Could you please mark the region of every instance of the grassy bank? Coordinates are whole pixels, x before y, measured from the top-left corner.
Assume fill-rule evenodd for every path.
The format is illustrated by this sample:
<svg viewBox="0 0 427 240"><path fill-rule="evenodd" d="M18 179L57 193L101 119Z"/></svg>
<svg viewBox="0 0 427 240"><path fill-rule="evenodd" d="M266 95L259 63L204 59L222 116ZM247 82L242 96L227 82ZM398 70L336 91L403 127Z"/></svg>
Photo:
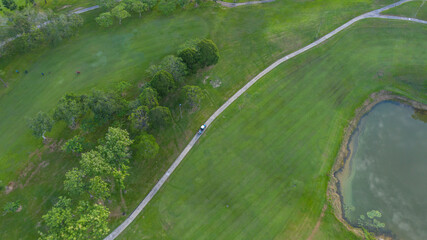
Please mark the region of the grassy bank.
<svg viewBox="0 0 427 240"><path fill-rule="evenodd" d="M25 116L32 116L40 110L49 111L54 107L58 99L67 92L86 93L94 88L111 89L117 82L125 80L137 85L146 81L144 74L149 65L157 62L166 55L175 53L179 45L192 38L209 37L217 43L221 54L220 62L213 69L208 69L187 80L191 84L201 85L205 90L206 98L200 111L191 114L185 113L181 120L177 105L171 105L175 122L172 127L155 134L161 149L159 156L152 161L132 160L131 176L127 180L128 190L125 196L127 209L117 208L117 195L110 206L113 213L112 226L117 226L123 219L122 210L129 214L162 175L192 136L199 125L229 97L251 78L281 56L304 46L357 15L387 4L392 1L340 1L331 0L320 2L278 1L274 3L233 9L224 9L210 5L175 13L168 17L152 14L143 18L126 19L122 25L107 30L99 28L92 20L99 12L92 12L85 15L87 21L79 36L54 47L30 53L9 59L0 59L0 66L7 74L2 78L9 82L9 88L0 90L0 159L1 168L0 179L3 187L11 181L22 182L23 188L19 187L7 195L1 194L0 206L9 201L21 200L23 207L21 212L0 219L2 238L12 238L33 239L36 234L41 217L61 193L60 187L65 172L76 164L77 158L60 153L44 151L40 159L32 156L42 145L41 140L34 139L25 123ZM67 139L72 135L66 127L60 124L48 136L60 139ZM20 180L20 176L33 160L35 166ZM36 171L38 164L44 161L49 162L48 166ZM80 77L76 77L75 71L81 71ZM30 71L27 75L22 74L24 70ZM19 69L22 73L16 74L15 69ZM43 78L41 72L47 74ZM27 176L33 176L29 181Z"/></svg>
<svg viewBox="0 0 427 240"><path fill-rule="evenodd" d="M426 89L427 43L425 39L426 26L419 24L379 20L364 20L341 33L326 43L280 66L262 79L240 98L215 121L154 200L120 239L308 239L319 217L323 206L326 202L326 190L329 172L342 139L343 131L352 117L356 108L373 92L384 89L393 91L427 103ZM347 239L354 238L327 212L314 239Z"/></svg>

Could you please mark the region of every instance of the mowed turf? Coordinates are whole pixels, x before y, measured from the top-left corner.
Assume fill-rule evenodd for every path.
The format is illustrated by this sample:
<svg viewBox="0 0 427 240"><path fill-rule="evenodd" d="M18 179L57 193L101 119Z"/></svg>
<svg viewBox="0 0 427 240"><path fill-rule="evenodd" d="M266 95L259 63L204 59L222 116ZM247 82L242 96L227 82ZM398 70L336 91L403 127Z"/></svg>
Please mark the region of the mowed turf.
<svg viewBox="0 0 427 240"><path fill-rule="evenodd" d="M115 26L107 30L101 29L92 20L99 12L85 13L86 23L77 37L53 47L7 59L0 59L0 67L6 73L3 77L9 84L9 89L0 88L0 182L3 187L23 173L32 153L42 146L40 139L34 139L25 123L26 116L33 116L39 111L51 111L61 96L68 92L87 93L94 88L111 90L119 80L134 83L132 91L138 92L137 85L146 81L145 71L150 64L159 62L164 56L175 53L179 45L192 38L210 37L218 44L221 56L219 63L212 68L207 69L188 79L188 84L202 86L206 97L199 111L190 114L184 109L181 119L178 103L168 104L174 116L173 126L154 134L161 148L157 158L150 160L140 159L136 154L131 161L130 176L126 179L127 192L125 196L126 208L120 208L120 196L112 195L112 203L107 204L112 212L110 226L115 227L125 219L124 212L128 215L151 189L192 137L199 126L229 97L254 76L280 57L310 43L357 15L393 2L389 0L382 1L358 0L345 2L336 0L300 2L289 0L254 6L229 9L215 7L212 2L208 5L177 12L170 17L153 14L124 20L122 26ZM16 189L7 195L1 194L0 207L9 201L21 201L23 208L21 212L0 218L0 239L34 239L40 229L41 216L46 213L63 193L61 189L65 172L77 164L78 158L56 152L31 159L35 165L22 183L26 187ZM61 122L48 136L58 139L68 139L73 135ZM44 160L50 165L36 172L37 166ZM81 71L80 77L76 76L75 71ZM29 71L28 75L22 74L25 69ZM93 137L103 136L102 131ZM221 84L212 86L210 81ZM19 69L22 73L16 74L15 69ZM47 74L43 78L41 72Z"/></svg>
<svg viewBox="0 0 427 240"><path fill-rule="evenodd" d="M8 82L9 88L0 88L0 162L1 166L0 177L4 184L15 178L26 161L28 155L40 146L40 141L34 138L27 127L25 118L33 116L39 111L51 111L61 96L68 92L87 93L93 88L110 89L119 81L127 81L134 83L143 80L145 71L150 64L159 62L164 56L175 53L179 46L189 39L207 37L212 38L218 45L222 56L220 62L212 69L206 73L213 80L218 80L222 83L220 88L213 89L207 82L206 88L213 106L204 109L205 113L210 113L249 79L277 58L313 41L356 15L389 3L389 0L379 2L365 1L344 2L336 0L330 0L321 3L311 2L278 1L267 5L228 9L211 6L184 11L168 17L152 14L143 17L124 20L121 26L117 25L107 30L101 28L92 20L100 13L95 11L85 15L87 23L77 38L65 42L55 47L11 58L0 58L0 67L5 73L3 79ZM75 75L76 71L81 71L80 77ZM23 74L24 70L30 71L27 75ZM19 70L21 74L16 74L14 70ZM201 84L203 79L195 80Z"/></svg>
<svg viewBox="0 0 427 240"><path fill-rule="evenodd" d="M343 135L343 129L347 126L355 111L370 94L381 89L390 90L423 102L427 104L427 45L426 36L427 26L415 23L372 19L359 22L322 45L281 65L259 81L234 103L214 122L154 199L119 239L307 239L319 218L323 205L327 203L326 192L328 177ZM355 237L344 229L334 217L329 207L317 233L313 239L350 239Z"/></svg>
<svg viewBox="0 0 427 240"><path fill-rule="evenodd" d="M383 13L383 14L400 16L407 17L416 18L424 20L427 20L427 1L423 0L421 1L414 1L408 2L402 5L395 8L390 9L384 12Z"/></svg>

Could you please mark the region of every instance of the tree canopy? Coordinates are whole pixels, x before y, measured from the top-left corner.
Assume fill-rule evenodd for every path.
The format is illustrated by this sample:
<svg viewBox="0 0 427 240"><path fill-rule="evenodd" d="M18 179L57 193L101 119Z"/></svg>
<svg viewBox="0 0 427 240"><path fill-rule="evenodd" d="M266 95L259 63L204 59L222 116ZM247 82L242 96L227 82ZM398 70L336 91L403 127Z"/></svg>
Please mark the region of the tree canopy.
<svg viewBox="0 0 427 240"><path fill-rule="evenodd" d="M168 125L172 122L172 118L170 110L166 107L160 106L158 106L149 111L149 115L150 125L154 127L155 128L159 128L164 127Z"/></svg>
<svg viewBox="0 0 427 240"><path fill-rule="evenodd" d="M104 12L106 13L101 13L95 20L100 26L105 27L111 27L109 26L113 25L113 17L111 13L109 12Z"/></svg>
<svg viewBox="0 0 427 240"><path fill-rule="evenodd" d="M168 72L164 70L160 70L160 71L156 73L150 83L153 88L156 89L160 96L164 97L165 96L172 91L175 87L175 83L173 78L171 74Z"/></svg>
<svg viewBox="0 0 427 240"><path fill-rule="evenodd" d="M176 8L176 4L175 0L160 0L159 5L158 3L158 8L161 13L165 15L168 15L172 13Z"/></svg>
<svg viewBox="0 0 427 240"><path fill-rule="evenodd" d="M148 107L150 109L159 105L158 100L158 95L157 91L150 87L147 87L146 89L145 87L139 96L139 100L140 104L141 104Z"/></svg>
<svg viewBox="0 0 427 240"><path fill-rule="evenodd" d="M145 130L147 129L149 125L149 121L148 112L149 112L148 107L144 106L140 106L132 112L129 118L130 119L132 128L136 130Z"/></svg>
<svg viewBox="0 0 427 240"><path fill-rule="evenodd" d="M217 63L219 59L219 51L217 47L213 41L208 39L202 39L197 45L197 47L199 55L199 61L202 67L213 65Z"/></svg>
<svg viewBox="0 0 427 240"><path fill-rule="evenodd" d="M200 87L196 86L191 86L187 85L182 88L182 96L184 100L184 104L190 108L194 110L198 108L199 108L202 98L203 100L204 95Z"/></svg>
<svg viewBox="0 0 427 240"><path fill-rule="evenodd" d="M83 143L84 139L78 136L74 136L74 137L70 139L63 145L62 150L63 150L69 153L81 153L83 150Z"/></svg>
<svg viewBox="0 0 427 240"><path fill-rule="evenodd" d="M77 96L73 94L67 94L62 98L60 99L58 103L54 112L54 119L57 120L64 120L70 128L71 128L75 127L77 118L78 118L84 113L86 109L86 105L85 102L86 96Z"/></svg>
<svg viewBox="0 0 427 240"><path fill-rule="evenodd" d="M122 3L118 5L111 10L111 14L119 20L119 24L121 24L122 19L124 19L131 16L130 15L127 10L126 12L126 7L124 3Z"/></svg>
<svg viewBox="0 0 427 240"><path fill-rule="evenodd" d="M198 53L196 49L189 47L191 48L186 48L182 50L178 53L178 55L183 61L186 65L189 72L194 73L199 69L199 57Z"/></svg>
<svg viewBox="0 0 427 240"><path fill-rule="evenodd" d="M91 204L86 201L80 201L76 207L73 207L71 199L60 197L59 200L49 212L42 217L47 227L47 233L40 233L40 240L67 239L99 239L105 236L109 231L107 219L108 219L109 213L107 208L98 204Z"/></svg>
<svg viewBox="0 0 427 240"><path fill-rule="evenodd" d="M46 113L42 112L38 112L36 116L28 120L28 125L30 129L31 129L34 136L39 137L43 137L44 139L44 134L45 132L49 132L52 128L54 122L53 121L51 117Z"/></svg>
<svg viewBox="0 0 427 240"><path fill-rule="evenodd" d="M151 159L155 158L159 151L159 146L153 136L145 133L138 135L135 139L135 144L133 144L132 148L133 148L136 155L136 158L147 159Z"/></svg>

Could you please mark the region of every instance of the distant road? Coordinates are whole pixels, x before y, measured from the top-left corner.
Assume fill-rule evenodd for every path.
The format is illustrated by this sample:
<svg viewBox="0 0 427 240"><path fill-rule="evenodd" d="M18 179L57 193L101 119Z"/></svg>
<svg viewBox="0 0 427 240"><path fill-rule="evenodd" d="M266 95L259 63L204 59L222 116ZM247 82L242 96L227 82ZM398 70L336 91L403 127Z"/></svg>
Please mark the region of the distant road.
<svg viewBox="0 0 427 240"><path fill-rule="evenodd" d="M324 42L341 31L345 29L354 23L363 19L372 18L381 18L402 20L420 23L427 24L427 21L417 19L401 17L379 15L381 12L400 5L406 2L413 1L411 0L403 0L387 6L361 15L351 20L312 43L278 60L264 70L247 83L246 85L239 90L222 105L205 123L208 126L226 109L238 98L260 79L279 65L284 62L318 45ZM112 240L118 237L135 219L142 211L164 184L175 170L198 140L200 136L197 133L167 171L148 194L138 206L124 222L106 237L104 240Z"/></svg>
<svg viewBox="0 0 427 240"><path fill-rule="evenodd" d="M275 0L264 0L260 1L253 1L238 3L233 3L221 1L215 1L218 3L222 5L223 6L232 8L233 7L243 6L248 5L259 4L263 3L267 3L277 1Z"/></svg>

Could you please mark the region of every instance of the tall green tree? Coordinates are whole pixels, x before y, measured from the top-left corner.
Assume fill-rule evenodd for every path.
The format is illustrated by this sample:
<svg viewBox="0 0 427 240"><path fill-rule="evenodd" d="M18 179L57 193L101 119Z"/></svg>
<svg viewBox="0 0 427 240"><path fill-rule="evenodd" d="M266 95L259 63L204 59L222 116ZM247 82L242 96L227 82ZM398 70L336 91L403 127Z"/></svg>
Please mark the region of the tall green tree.
<svg viewBox="0 0 427 240"><path fill-rule="evenodd" d="M109 12L104 12L106 13L102 13L94 20L102 27L109 27L113 25L113 17L111 13Z"/></svg>
<svg viewBox="0 0 427 240"><path fill-rule="evenodd" d="M149 10L153 10L153 9L157 4L158 0L140 0L147 5Z"/></svg>
<svg viewBox="0 0 427 240"><path fill-rule="evenodd" d="M202 100L204 96L203 92L200 87L196 86L191 86L187 85L182 88L182 97L184 100L184 104L188 107L194 110L196 110L199 108L201 101Z"/></svg>
<svg viewBox="0 0 427 240"><path fill-rule="evenodd" d="M149 9L148 5L140 0L131 0L130 5L130 7L131 11L132 11L139 14L140 19L141 17L143 12L145 12L149 10Z"/></svg>
<svg viewBox="0 0 427 240"><path fill-rule="evenodd" d="M77 120L86 110L86 104L85 102L86 96L77 96L73 94L67 94L62 98L61 98L55 109L54 114L54 119L57 120L64 120L70 128L74 128L76 126Z"/></svg>
<svg viewBox="0 0 427 240"><path fill-rule="evenodd" d="M121 21L124 19L131 16L130 15L125 9L127 7L122 3L118 5L111 10L111 14L119 20L119 24L121 24Z"/></svg>
<svg viewBox="0 0 427 240"><path fill-rule="evenodd" d="M110 198L110 192L108 184L99 176L95 176L95 177L89 180L89 188L88 190L90 195L96 199L102 201L102 202L106 200L109 196Z"/></svg>
<svg viewBox="0 0 427 240"><path fill-rule="evenodd" d="M177 57L173 55L169 55L162 60L160 64L162 70L164 70L170 73L173 77L175 81L181 81L184 76L188 73L186 64L183 61L180 57Z"/></svg>
<svg viewBox="0 0 427 240"><path fill-rule="evenodd" d="M51 117L46 113L42 112L38 112L36 116L28 120L28 125L29 127L32 131L33 135L37 137L41 137L45 140L45 135L44 137L45 132L49 132L52 128L54 122L53 121Z"/></svg>
<svg viewBox="0 0 427 240"><path fill-rule="evenodd" d="M165 96L172 91L175 87L175 83L173 78L171 74L164 70L160 70L162 71L157 72L154 76L150 83L153 88L156 89L160 96L164 97Z"/></svg>
<svg viewBox="0 0 427 240"><path fill-rule="evenodd" d="M182 8L183 8L190 3L190 0L177 0L177 5Z"/></svg>
<svg viewBox="0 0 427 240"><path fill-rule="evenodd" d="M158 5L158 9L162 14L167 15L171 14L176 8L176 4L175 0L160 0Z"/></svg>
<svg viewBox="0 0 427 240"><path fill-rule="evenodd" d="M160 106L158 106L149 111L149 115L150 125L154 127L155 128L159 128L164 127L168 125L172 122L172 118L170 110L166 107Z"/></svg>
<svg viewBox="0 0 427 240"><path fill-rule="evenodd" d="M103 144L99 145L97 148L103 158L109 163L112 168L113 175L119 185L121 193L124 188L124 180L128 173L127 171L129 167L128 167L130 155L129 147L133 142L129 137L129 133L125 130L117 128L110 127L105 137Z"/></svg>
<svg viewBox="0 0 427 240"><path fill-rule="evenodd" d="M199 68L199 55L196 49L192 48L186 48L180 51L179 51L178 55L183 61L186 65L189 72L192 73L196 73Z"/></svg>
<svg viewBox="0 0 427 240"><path fill-rule="evenodd" d="M85 177L84 172L77 168L73 168L73 169L69 171L65 174L64 189L72 195L79 195L83 193L83 192L87 190L87 184L85 181Z"/></svg>
<svg viewBox="0 0 427 240"><path fill-rule="evenodd" d="M72 229L75 236L76 237L72 239L88 239L90 240L101 239L108 234L110 230L108 227L108 218L110 213L108 209L104 206L97 204L91 204L86 201L80 201L75 212L76 220L70 228Z"/></svg>
<svg viewBox="0 0 427 240"><path fill-rule="evenodd" d="M40 233L40 240L67 239L100 239L109 233L107 218L108 220L109 212L107 208L98 204L91 204L86 201L80 201L76 207L73 207L71 199L70 199L61 196L59 200L47 214L42 217L47 227L47 233Z"/></svg>
<svg viewBox="0 0 427 240"><path fill-rule="evenodd" d="M103 157L100 152L99 152L95 150L90 151L82 154L82 159L81 157L80 163L81 169L85 175L91 177L96 176L107 177L112 174L112 170L110 165Z"/></svg>
<svg viewBox="0 0 427 240"><path fill-rule="evenodd" d="M71 201L71 199L61 196L56 204L52 208L49 212L42 217L45 223L48 230L46 234L40 232L40 240L66 239L71 239L72 234L68 228L68 227L74 223Z"/></svg>
<svg viewBox="0 0 427 240"><path fill-rule="evenodd" d="M115 0L98 0L98 5L104 8L110 9L110 8L114 7L117 3L117 1Z"/></svg>
<svg viewBox="0 0 427 240"><path fill-rule="evenodd" d="M148 128L149 124L148 112L149 112L148 108L145 106L140 106L132 112L129 118L131 122L132 129L139 130L145 130Z"/></svg>
<svg viewBox="0 0 427 240"><path fill-rule="evenodd" d="M70 139L63 145L62 150L69 153L81 153L83 150L84 139L83 138L78 136L74 136L74 137Z"/></svg>
<svg viewBox="0 0 427 240"><path fill-rule="evenodd" d="M138 159L142 159L146 160L147 159L151 159L155 158L159 151L159 146L153 136L145 133L139 135L135 138L135 142L132 146L133 152L135 152L135 158Z"/></svg>
<svg viewBox="0 0 427 240"><path fill-rule="evenodd" d="M139 100L140 104L141 104L148 107L150 109L159 105L158 100L158 93L153 88L149 87L146 88L145 87L139 96Z"/></svg>
<svg viewBox="0 0 427 240"><path fill-rule="evenodd" d="M197 44L197 48L199 55L199 62L202 67L213 65L217 63L219 59L219 51L217 47L213 41L208 39L203 39Z"/></svg>
<svg viewBox="0 0 427 240"><path fill-rule="evenodd" d="M123 107L120 102L115 95L98 90L94 90L90 96L88 98L88 105L90 109L91 109L95 116L96 121L98 121L98 122L111 120L118 112L122 110Z"/></svg>

